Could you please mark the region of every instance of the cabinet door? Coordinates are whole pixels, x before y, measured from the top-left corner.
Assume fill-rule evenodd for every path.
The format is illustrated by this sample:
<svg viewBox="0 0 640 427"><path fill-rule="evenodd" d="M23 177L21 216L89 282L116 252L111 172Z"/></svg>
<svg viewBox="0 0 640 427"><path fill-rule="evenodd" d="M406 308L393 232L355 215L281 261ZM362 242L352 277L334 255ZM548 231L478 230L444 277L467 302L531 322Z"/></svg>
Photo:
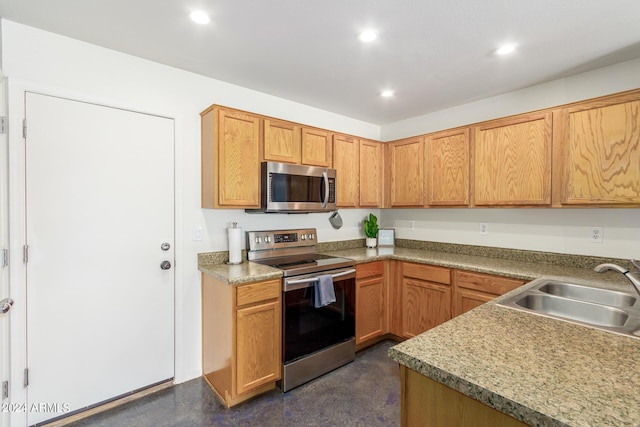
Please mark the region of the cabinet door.
<svg viewBox="0 0 640 427"><path fill-rule="evenodd" d="M552 115L548 113L531 114L488 122L475 128L474 153L474 205L549 205L551 201L551 135Z"/></svg>
<svg viewBox="0 0 640 427"><path fill-rule="evenodd" d="M477 307L497 297L498 295L461 288L457 288L455 292L453 304L453 317L460 315Z"/></svg>
<svg viewBox="0 0 640 427"><path fill-rule="evenodd" d="M332 133L324 130L304 127L302 129L301 163L307 165L326 167L332 167Z"/></svg>
<svg viewBox="0 0 640 427"><path fill-rule="evenodd" d="M357 139L342 135L334 135L333 140L333 168L336 169L336 203L338 207L358 207L359 179L359 144Z"/></svg>
<svg viewBox="0 0 640 427"><path fill-rule="evenodd" d="M284 162L288 163L299 164L301 160L301 127L293 123L271 119L264 119L264 161Z"/></svg>
<svg viewBox="0 0 640 427"><path fill-rule="evenodd" d="M425 178L427 197L426 204L433 206L463 206L469 204L469 128L428 135L425 140Z"/></svg>
<svg viewBox="0 0 640 427"><path fill-rule="evenodd" d="M359 207L382 207L382 191L384 179L383 174L383 144L374 141L360 140L359 145L359 182L360 186L359 197Z"/></svg>
<svg viewBox="0 0 640 427"><path fill-rule="evenodd" d="M389 198L391 207L419 206L423 206L424 157L423 144L423 138L411 138L411 139L389 143L390 171L390 181Z"/></svg>
<svg viewBox="0 0 640 427"><path fill-rule="evenodd" d="M260 117L237 111L216 108L213 111L203 115L202 150L202 206L210 208L244 208L259 207L260 199ZM218 119L212 124L214 111Z"/></svg>
<svg viewBox="0 0 640 427"><path fill-rule="evenodd" d="M560 163L562 174L558 183L561 190L561 203L566 205L589 204L636 205L640 204L640 92L636 91L629 94L583 103L561 110L557 117L557 122L554 145L557 154L555 161Z"/></svg>
<svg viewBox="0 0 640 427"><path fill-rule="evenodd" d="M403 336L409 338L415 336L444 322L451 319L451 286L404 277L403 280Z"/></svg>
<svg viewBox="0 0 640 427"><path fill-rule="evenodd" d="M460 270L455 270L453 276L454 293L452 310L454 317L472 309L480 305L517 288L524 284L522 280Z"/></svg>
<svg viewBox="0 0 640 427"><path fill-rule="evenodd" d="M238 395L274 381L280 379L281 349L281 307L278 299L252 306L238 309L236 313L236 391Z"/></svg>
<svg viewBox="0 0 640 427"><path fill-rule="evenodd" d="M379 261L375 262L362 264L356 266L356 345L368 340L385 334L385 312L384 308L385 296L385 265L384 261Z"/></svg>

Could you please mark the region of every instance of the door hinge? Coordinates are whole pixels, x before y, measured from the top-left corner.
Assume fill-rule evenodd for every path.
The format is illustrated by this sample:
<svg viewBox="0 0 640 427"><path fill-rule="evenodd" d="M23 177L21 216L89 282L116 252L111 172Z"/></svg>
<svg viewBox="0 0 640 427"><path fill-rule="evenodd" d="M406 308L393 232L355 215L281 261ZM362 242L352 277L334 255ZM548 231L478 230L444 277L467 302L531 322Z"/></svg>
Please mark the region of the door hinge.
<svg viewBox="0 0 640 427"><path fill-rule="evenodd" d="M2 269L3 268L8 266L9 262L9 253L8 249L3 249L1 252L0 257L0 261Z"/></svg>
<svg viewBox="0 0 640 427"><path fill-rule="evenodd" d="M23 248L23 263L28 263L29 257L29 247L28 245L24 245Z"/></svg>
<svg viewBox="0 0 640 427"><path fill-rule="evenodd" d="M2 400L7 399L9 396L9 383L8 381L4 381L2 384Z"/></svg>
<svg viewBox="0 0 640 427"><path fill-rule="evenodd" d="M27 367L24 371L24 387L27 387L29 384L29 370Z"/></svg>
<svg viewBox="0 0 640 427"><path fill-rule="evenodd" d="M23 119L23 138L26 139L27 137L27 120L25 119Z"/></svg>
<svg viewBox="0 0 640 427"><path fill-rule="evenodd" d="M0 119L0 134L5 134L7 130L7 120L6 116L1 116Z"/></svg>

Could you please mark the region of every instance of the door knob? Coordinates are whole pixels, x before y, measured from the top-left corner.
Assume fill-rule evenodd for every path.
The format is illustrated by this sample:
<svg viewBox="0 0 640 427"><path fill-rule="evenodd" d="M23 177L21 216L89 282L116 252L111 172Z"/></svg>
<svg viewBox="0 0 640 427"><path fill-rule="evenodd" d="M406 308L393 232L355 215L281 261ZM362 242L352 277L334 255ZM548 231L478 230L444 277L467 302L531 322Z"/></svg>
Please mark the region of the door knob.
<svg viewBox="0 0 640 427"><path fill-rule="evenodd" d="M168 251L170 248L170 244L168 243L162 243L161 248L162 251Z"/></svg>
<svg viewBox="0 0 640 427"><path fill-rule="evenodd" d="M169 261L165 260L164 262L163 260L160 266L162 270L167 270L171 268L171 263Z"/></svg>
<svg viewBox="0 0 640 427"><path fill-rule="evenodd" d="M11 309L14 302L11 298L6 298L0 301L0 314L4 314L8 313Z"/></svg>

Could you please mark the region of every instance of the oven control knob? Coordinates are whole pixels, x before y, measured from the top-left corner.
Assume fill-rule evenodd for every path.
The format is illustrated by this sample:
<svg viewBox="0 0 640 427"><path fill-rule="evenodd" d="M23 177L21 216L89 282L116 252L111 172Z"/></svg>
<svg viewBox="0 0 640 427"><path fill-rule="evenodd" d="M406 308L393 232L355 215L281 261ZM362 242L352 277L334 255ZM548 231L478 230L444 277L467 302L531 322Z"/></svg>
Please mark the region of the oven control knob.
<svg viewBox="0 0 640 427"><path fill-rule="evenodd" d="M301 235L301 240L306 240L306 235L304 234Z"/></svg>
<svg viewBox="0 0 640 427"><path fill-rule="evenodd" d="M260 244L262 240L261 237L255 237L255 243Z"/></svg>
<svg viewBox="0 0 640 427"><path fill-rule="evenodd" d="M310 235L309 233L309 238L310 240L314 240L315 236L312 232Z"/></svg>
<svg viewBox="0 0 640 427"><path fill-rule="evenodd" d="M266 244L267 243L270 243L271 239L271 237L269 236L265 236L264 240Z"/></svg>

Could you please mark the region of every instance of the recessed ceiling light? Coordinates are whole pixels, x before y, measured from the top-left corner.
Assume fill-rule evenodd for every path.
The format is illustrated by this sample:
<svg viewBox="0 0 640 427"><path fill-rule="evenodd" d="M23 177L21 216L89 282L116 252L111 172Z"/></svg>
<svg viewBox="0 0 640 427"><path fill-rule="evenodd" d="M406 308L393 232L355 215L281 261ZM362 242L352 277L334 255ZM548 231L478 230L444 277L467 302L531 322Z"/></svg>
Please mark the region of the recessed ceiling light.
<svg viewBox="0 0 640 427"><path fill-rule="evenodd" d="M496 50L496 54L501 55L506 55L515 52L516 48L517 48L517 44L513 43L511 44L507 44L503 45Z"/></svg>
<svg viewBox="0 0 640 427"><path fill-rule="evenodd" d="M192 11L190 15L191 20L199 24L204 25L209 23L210 19L208 14L202 11Z"/></svg>
<svg viewBox="0 0 640 427"><path fill-rule="evenodd" d="M385 90L380 93L381 98L382 97L386 97L384 98L392 97L395 93L395 91L391 90Z"/></svg>
<svg viewBox="0 0 640 427"><path fill-rule="evenodd" d="M360 33L359 38L361 41L366 42L370 42L376 39L377 38L377 34L376 32L371 30L367 30Z"/></svg>

